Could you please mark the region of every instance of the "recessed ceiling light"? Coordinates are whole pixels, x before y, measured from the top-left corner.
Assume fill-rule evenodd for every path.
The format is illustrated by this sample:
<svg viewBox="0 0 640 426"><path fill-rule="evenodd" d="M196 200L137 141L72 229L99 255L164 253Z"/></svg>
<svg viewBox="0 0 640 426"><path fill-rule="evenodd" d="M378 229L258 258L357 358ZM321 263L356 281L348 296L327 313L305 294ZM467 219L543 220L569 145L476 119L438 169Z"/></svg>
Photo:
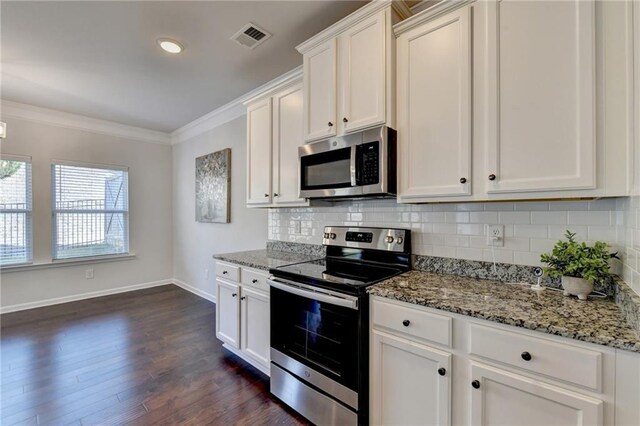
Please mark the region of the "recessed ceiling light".
<svg viewBox="0 0 640 426"><path fill-rule="evenodd" d="M157 40L158 43L163 50L169 53L176 54L182 52L183 48L183 46L179 43L177 41L165 38L162 38Z"/></svg>

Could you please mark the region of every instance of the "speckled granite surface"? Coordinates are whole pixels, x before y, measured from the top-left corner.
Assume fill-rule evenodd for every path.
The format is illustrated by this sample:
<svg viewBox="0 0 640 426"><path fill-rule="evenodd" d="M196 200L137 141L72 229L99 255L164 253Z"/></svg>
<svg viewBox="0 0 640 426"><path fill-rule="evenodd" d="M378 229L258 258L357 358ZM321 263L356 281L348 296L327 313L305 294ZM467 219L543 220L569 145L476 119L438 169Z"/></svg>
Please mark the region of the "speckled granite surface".
<svg viewBox="0 0 640 426"><path fill-rule="evenodd" d="M615 299L617 304L628 322L640 337L640 298L622 279L618 278L616 280L616 290Z"/></svg>
<svg viewBox="0 0 640 426"><path fill-rule="evenodd" d="M268 271L269 269L284 265L308 261L322 257L322 256L288 252L268 250L253 250L249 251L212 255L214 259L228 262L244 266Z"/></svg>
<svg viewBox="0 0 640 426"><path fill-rule="evenodd" d="M488 280L418 271L411 271L368 288L370 294L514 326L593 343L640 352L640 339L626 320L622 312L611 298L603 299L590 299L585 302L579 301L575 298L564 297L560 292L549 290L539 293L534 292L524 286L507 284Z"/></svg>
<svg viewBox="0 0 640 426"><path fill-rule="evenodd" d="M322 245L301 243L281 241L269 240L266 245L267 250L272 251L276 251L297 253L311 256L320 257L324 257L326 252L326 248Z"/></svg>
<svg viewBox="0 0 640 426"><path fill-rule="evenodd" d="M537 279L533 273L534 267L530 266L500 263L496 263L495 271L492 262L478 261L430 256L426 256L414 255L414 269L429 272L498 281L503 282L517 283L521 282L530 283L536 283ZM613 279L605 283L596 284L593 289L611 296L615 295L615 284ZM561 288L561 283L559 278L550 278L545 275L542 280L542 284L554 288Z"/></svg>

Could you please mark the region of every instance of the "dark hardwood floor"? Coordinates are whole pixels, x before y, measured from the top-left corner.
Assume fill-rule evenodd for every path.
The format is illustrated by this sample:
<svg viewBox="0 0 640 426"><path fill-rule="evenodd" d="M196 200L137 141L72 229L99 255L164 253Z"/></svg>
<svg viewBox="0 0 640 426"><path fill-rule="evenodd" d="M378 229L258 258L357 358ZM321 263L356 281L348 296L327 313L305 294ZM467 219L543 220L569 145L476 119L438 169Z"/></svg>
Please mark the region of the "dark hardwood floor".
<svg viewBox="0 0 640 426"><path fill-rule="evenodd" d="M119 425L182 424L199 425L272 424L291 425L306 424L305 420L270 395L268 378L243 361L225 351L215 336L215 305L176 286L170 285L149 289L1 315L0 354L1 364L0 425Z"/></svg>

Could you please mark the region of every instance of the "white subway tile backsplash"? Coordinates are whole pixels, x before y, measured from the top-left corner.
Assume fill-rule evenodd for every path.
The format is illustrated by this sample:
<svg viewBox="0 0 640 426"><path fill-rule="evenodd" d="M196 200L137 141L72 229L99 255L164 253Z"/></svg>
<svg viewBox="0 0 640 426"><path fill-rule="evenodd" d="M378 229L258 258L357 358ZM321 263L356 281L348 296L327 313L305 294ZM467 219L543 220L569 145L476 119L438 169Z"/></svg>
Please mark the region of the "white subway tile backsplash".
<svg viewBox="0 0 640 426"><path fill-rule="evenodd" d="M640 288L640 278L635 278L640 268L640 197L584 201L462 203L407 205L396 204L394 200L381 200L342 202L330 207L284 208L271 209L268 218L268 234L270 239L308 243L321 244L323 227L331 224L353 226L389 226L413 229L413 251L417 254L490 261L495 257L497 262L530 265L539 265L540 253L549 252L557 240L563 237L567 228L577 234L577 238L582 241L604 240L621 252L622 259L618 266L630 284ZM504 224L504 245L493 249L486 245L485 228L487 224ZM300 233L296 233L296 222L300 222Z"/></svg>

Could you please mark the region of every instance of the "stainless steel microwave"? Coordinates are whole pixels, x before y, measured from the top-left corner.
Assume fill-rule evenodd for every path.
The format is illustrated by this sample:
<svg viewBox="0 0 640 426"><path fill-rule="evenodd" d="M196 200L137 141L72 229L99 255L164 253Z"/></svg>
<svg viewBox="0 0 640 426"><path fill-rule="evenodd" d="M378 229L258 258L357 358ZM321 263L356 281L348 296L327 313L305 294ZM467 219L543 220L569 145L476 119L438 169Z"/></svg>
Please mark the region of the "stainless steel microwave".
<svg viewBox="0 0 640 426"><path fill-rule="evenodd" d="M342 197L353 198L394 196L396 192L396 131L386 126L382 126L360 132L310 143L299 147L299 160L300 198L337 198Z"/></svg>

